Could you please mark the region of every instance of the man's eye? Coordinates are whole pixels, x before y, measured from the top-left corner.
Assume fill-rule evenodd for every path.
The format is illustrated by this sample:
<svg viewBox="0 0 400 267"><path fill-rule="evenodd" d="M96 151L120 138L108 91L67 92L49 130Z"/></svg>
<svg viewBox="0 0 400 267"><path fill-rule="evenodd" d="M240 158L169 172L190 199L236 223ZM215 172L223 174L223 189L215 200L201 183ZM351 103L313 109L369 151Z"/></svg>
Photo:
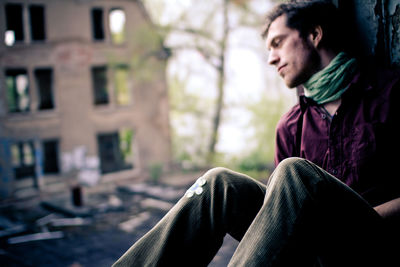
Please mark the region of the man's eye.
<svg viewBox="0 0 400 267"><path fill-rule="evenodd" d="M280 46L281 42L282 43L281 39L277 39L279 40L274 40L273 44L271 45L276 48L276 47Z"/></svg>

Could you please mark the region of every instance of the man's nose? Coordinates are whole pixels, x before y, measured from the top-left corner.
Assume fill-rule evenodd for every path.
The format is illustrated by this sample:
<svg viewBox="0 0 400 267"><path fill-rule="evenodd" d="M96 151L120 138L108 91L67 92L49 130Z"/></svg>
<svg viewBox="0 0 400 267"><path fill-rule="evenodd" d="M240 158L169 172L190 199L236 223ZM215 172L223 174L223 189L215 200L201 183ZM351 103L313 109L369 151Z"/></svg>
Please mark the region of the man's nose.
<svg viewBox="0 0 400 267"><path fill-rule="evenodd" d="M268 59L268 64L272 65L276 65L279 61L279 57L276 51L271 49L269 52Z"/></svg>

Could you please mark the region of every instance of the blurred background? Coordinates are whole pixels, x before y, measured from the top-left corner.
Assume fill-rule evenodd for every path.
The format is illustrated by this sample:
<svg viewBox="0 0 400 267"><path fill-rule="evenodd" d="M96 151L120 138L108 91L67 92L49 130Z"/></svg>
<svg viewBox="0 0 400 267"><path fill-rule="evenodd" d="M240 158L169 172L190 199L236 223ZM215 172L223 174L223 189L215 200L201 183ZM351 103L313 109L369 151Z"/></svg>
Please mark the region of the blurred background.
<svg viewBox="0 0 400 267"><path fill-rule="evenodd" d="M235 168L256 169L270 168L273 157L275 125L280 116L295 102L295 92L284 87L272 68L267 66L267 54L264 43L260 36L264 14L273 3L265 0L223 1L200 2L192 1L134 1L2 1L2 31L4 38L1 57L2 77L1 114L2 195L11 196L19 188L13 181L26 178L25 187L45 187L50 181L54 182L62 177L70 183L93 185L107 179L149 176L153 172L166 172L177 169L195 169L218 165L228 165Z"/></svg>
<svg viewBox="0 0 400 267"><path fill-rule="evenodd" d="M260 34L265 14L277 0L14 0L0 0L0 157L0 266L109 266L138 238L160 219L201 173L213 166L225 166L265 182L273 168L275 127L278 120L296 101L296 90L287 88L267 61L268 54ZM352 43L355 56L372 56L374 64L400 65L400 0L333 1L349 20L349 29L354 31ZM228 240L213 264L225 267L235 245L235 241Z"/></svg>

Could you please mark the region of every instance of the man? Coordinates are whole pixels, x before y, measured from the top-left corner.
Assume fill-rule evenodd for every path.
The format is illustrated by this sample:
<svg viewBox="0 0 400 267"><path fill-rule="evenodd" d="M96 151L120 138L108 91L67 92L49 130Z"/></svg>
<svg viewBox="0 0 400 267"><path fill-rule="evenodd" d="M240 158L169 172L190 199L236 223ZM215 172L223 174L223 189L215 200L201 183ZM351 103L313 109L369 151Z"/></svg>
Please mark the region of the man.
<svg viewBox="0 0 400 267"><path fill-rule="evenodd" d="M223 168L212 169L197 180L184 196L153 229L137 242L116 262L114 266L206 266L212 259L221 245L226 232L241 242L230 261L231 266L389 266L390 246L387 239L389 226L400 212L400 181L396 166L396 154L399 150L395 129L399 114L395 106L400 88L399 75L390 71L374 75L365 75L355 60L343 53L335 23L340 19L334 6L320 1L302 3L289 3L279 5L269 14L264 35L269 53L269 63L275 66L288 87L304 86L304 94L297 105L284 115L277 126L276 167L266 186L246 176Z"/></svg>

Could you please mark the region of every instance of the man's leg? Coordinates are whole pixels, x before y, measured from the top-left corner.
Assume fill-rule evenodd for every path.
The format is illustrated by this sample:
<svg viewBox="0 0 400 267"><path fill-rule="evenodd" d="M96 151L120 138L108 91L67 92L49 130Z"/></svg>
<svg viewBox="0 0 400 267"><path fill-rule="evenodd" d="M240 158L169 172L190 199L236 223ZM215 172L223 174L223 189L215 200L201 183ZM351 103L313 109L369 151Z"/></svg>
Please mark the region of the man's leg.
<svg viewBox="0 0 400 267"><path fill-rule="evenodd" d="M306 160L298 158L292 158L282 161L271 176L267 188L264 203L256 217L241 241L229 265L231 266L313 266L318 256L323 266L385 266L383 262L377 263L375 259L383 257L380 250L384 244L378 243L380 238L379 231L382 221L378 214L357 194L344 184L320 168Z"/></svg>
<svg viewBox="0 0 400 267"><path fill-rule="evenodd" d="M166 215L158 224L136 243L116 262L114 266L206 266L213 258L222 244L224 236L228 233L239 241L253 220L263 203L265 191L264 185L246 176L223 168L216 168L207 172Z"/></svg>

